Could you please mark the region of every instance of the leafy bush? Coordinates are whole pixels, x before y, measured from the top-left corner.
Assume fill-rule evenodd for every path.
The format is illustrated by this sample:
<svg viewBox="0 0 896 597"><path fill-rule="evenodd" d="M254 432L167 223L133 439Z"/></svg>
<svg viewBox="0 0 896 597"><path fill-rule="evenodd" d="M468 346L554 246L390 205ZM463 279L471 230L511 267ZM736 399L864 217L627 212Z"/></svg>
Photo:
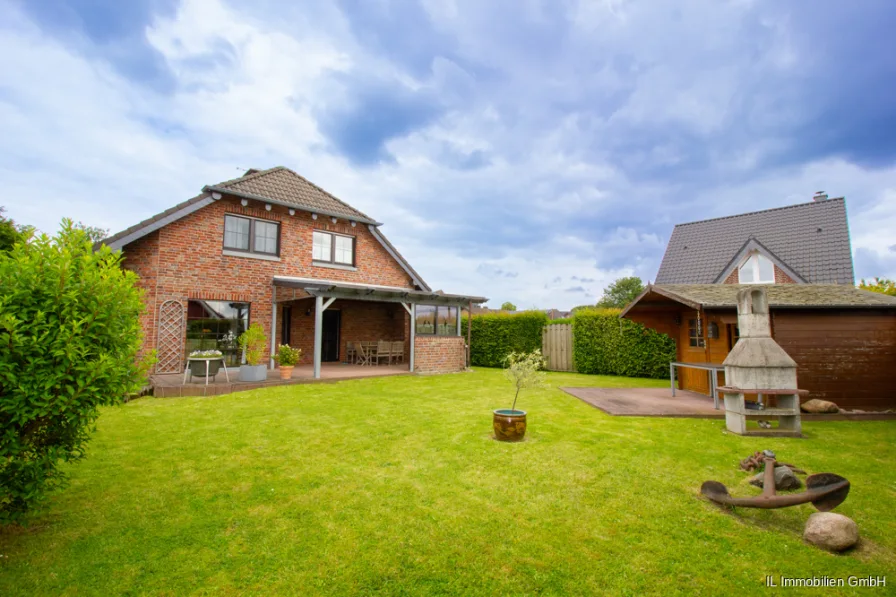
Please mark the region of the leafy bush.
<svg viewBox="0 0 896 597"><path fill-rule="evenodd" d="M594 309L579 311L573 319L573 348L576 370L580 373L614 375L633 377L669 378L669 363L676 359L676 345L672 338L635 322L617 317L621 311L614 309Z"/></svg>
<svg viewBox="0 0 896 597"><path fill-rule="evenodd" d="M302 352L301 348L294 348L285 344L279 345L277 352L272 359L282 367L292 367L296 365L301 358Z"/></svg>
<svg viewBox="0 0 896 597"><path fill-rule="evenodd" d="M540 350L542 345L542 330L548 321L546 313L538 311L528 311L512 314L492 314L476 315L472 317L471 362L473 366L501 367L506 357L512 352L523 353L530 353L536 349ZM466 336L469 317L462 320L462 334Z"/></svg>
<svg viewBox="0 0 896 597"><path fill-rule="evenodd" d="M104 247L95 253L84 231L75 229L70 221L64 220L62 230L54 239L44 235L18 243L7 253L0 253L0 365L0 524L18 520L51 490L64 484L64 474L57 468L60 461L71 462L83 457L100 406L118 404L141 388L149 361L137 362L142 339L139 317L144 308L136 274L120 269L121 254Z"/></svg>
<svg viewBox="0 0 896 597"><path fill-rule="evenodd" d="M872 278L867 281L863 278L858 286L858 288L866 290L889 295L896 296L896 282L886 278Z"/></svg>
<svg viewBox="0 0 896 597"><path fill-rule="evenodd" d="M253 323L250 327L239 336L239 344L241 349L245 351L246 361L249 365L256 366L262 363L264 349L267 339L262 326L260 323Z"/></svg>

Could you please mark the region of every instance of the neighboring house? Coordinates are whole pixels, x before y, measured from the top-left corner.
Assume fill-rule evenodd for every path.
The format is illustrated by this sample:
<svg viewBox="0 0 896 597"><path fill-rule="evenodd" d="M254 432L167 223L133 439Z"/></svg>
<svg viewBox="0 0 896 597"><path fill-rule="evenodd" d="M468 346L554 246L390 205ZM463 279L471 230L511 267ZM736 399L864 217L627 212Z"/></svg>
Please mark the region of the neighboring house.
<svg viewBox="0 0 896 597"><path fill-rule="evenodd" d="M774 284L768 286L772 334L777 343L798 363L798 388L810 391L803 399L819 398L833 401L843 408L882 410L896 408L896 395L893 391L893 367L896 362L896 297L862 290L846 284ZM676 340L678 362L721 365L738 338L736 299L737 291L745 285L717 284L652 284L622 311L622 316L664 333ZM680 388L708 394L710 390L710 374L706 369L680 368L678 375ZM724 385L724 373L718 372L719 385Z"/></svg>
<svg viewBox="0 0 896 597"><path fill-rule="evenodd" d="M854 285L854 275L845 203L844 198L828 199L824 193L818 193L813 202L743 214L675 225L656 279L656 284L770 283L827 284Z"/></svg>
<svg viewBox="0 0 896 597"><path fill-rule="evenodd" d="M287 168L279 167L248 171L239 178L204 187L200 194L101 242L124 253L124 267L138 273L147 308L143 317L144 348L159 353L155 373L182 372L186 355L194 349L219 348L233 365L241 361L237 338L250 323L260 322L271 342L266 360L280 343L302 348L304 362L313 362L315 377L320 377L320 362L346 360L346 342L385 340L403 341L410 371L457 371L466 366L465 341L460 335L460 309L487 299L434 292L380 231L381 224Z"/></svg>
<svg viewBox="0 0 896 597"><path fill-rule="evenodd" d="M567 311L563 311L556 309L546 309L545 312L549 320L553 320L570 318L572 316L571 312Z"/></svg>

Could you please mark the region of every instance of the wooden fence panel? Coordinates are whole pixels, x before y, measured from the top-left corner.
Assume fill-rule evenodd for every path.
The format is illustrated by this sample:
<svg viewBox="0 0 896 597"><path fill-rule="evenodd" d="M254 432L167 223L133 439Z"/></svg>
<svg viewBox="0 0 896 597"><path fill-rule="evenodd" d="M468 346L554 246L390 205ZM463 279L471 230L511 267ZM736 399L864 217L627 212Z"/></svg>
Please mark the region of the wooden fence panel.
<svg viewBox="0 0 896 597"><path fill-rule="evenodd" d="M575 371L573 357L572 328L571 324L551 324L544 327L543 332L543 344L542 351L547 362L546 369L553 371Z"/></svg>

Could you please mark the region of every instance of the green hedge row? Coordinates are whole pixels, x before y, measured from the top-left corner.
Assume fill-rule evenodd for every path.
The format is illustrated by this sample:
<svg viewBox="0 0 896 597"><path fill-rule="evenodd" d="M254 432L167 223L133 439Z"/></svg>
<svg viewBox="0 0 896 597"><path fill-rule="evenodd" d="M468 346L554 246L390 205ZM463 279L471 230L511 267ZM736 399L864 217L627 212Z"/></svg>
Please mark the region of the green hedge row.
<svg viewBox="0 0 896 597"><path fill-rule="evenodd" d="M475 366L501 367L506 356L511 352L529 352L542 347L542 331L548 320L546 313L535 311L528 311L512 314L487 314L474 316L472 326L471 364ZM465 337L467 333L468 318L462 318L462 333Z"/></svg>
<svg viewBox="0 0 896 597"><path fill-rule="evenodd" d="M575 367L578 373L613 375L630 377L669 378L669 362L676 360L676 345L674 340L668 336L629 320L619 318L620 311L615 309L596 309L577 313L573 319L573 347Z"/></svg>

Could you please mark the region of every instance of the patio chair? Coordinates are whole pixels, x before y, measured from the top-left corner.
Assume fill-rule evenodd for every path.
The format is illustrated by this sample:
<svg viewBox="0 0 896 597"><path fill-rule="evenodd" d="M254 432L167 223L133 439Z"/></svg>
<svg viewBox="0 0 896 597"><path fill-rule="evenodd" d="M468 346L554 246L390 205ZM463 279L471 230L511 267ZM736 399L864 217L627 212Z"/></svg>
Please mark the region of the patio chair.
<svg viewBox="0 0 896 597"><path fill-rule="evenodd" d="M396 362L404 362L404 341L393 341L391 344L391 354L392 358L394 358Z"/></svg>
<svg viewBox="0 0 896 597"><path fill-rule="evenodd" d="M381 359L386 359L387 365L391 363L391 343L388 341L381 340L377 342L375 361L378 366Z"/></svg>
<svg viewBox="0 0 896 597"><path fill-rule="evenodd" d="M358 364L362 366L367 365L371 365L375 354L375 347L372 342L357 342L356 347L358 358Z"/></svg>
<svg viewBox="0 0 896 597"><path fill-rule="evenodd" d="M348 341L346 344L346 360L350 363L354 363L357 357L357 354L355 346L353 342Z"/></svg>

